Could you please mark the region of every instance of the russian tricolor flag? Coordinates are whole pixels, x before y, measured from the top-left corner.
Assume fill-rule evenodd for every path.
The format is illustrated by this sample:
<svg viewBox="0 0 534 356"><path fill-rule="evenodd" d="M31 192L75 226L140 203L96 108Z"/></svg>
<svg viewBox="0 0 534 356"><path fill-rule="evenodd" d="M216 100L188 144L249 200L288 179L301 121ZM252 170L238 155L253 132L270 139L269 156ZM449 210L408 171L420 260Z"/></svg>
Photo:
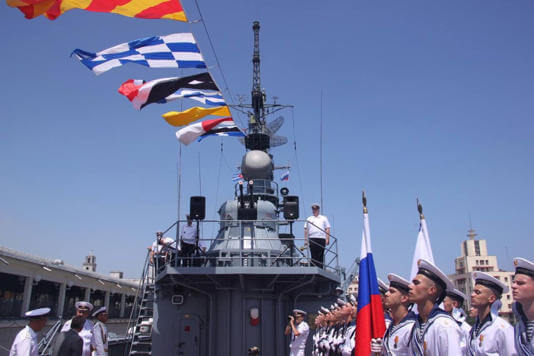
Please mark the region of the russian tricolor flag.
<svg viewBox="0 0 534 356"><path fill-rule="evenodd" d="M364 207L362 239L359 270L358 293L358 305L356 325L355 356L368 356L371 354L370 343L372 338L382 338L385 332L385 320L384 315L372 253L371 246L369 223L367 209Z"/></svg>

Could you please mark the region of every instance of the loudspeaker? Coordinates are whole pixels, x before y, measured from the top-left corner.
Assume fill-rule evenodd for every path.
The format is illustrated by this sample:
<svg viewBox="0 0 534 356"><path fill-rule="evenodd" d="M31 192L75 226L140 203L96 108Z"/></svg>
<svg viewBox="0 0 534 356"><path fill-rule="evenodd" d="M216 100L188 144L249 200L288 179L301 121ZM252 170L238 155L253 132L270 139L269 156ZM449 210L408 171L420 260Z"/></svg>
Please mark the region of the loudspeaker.
<svg viewBox="0 0 534 356"><path fill-rule="evenodd" d="M192 220L201 220L205 219L205 197L203 196L191 196L190 199L190 211L189 215Z"/></svg>
<svg viewBox="0 0 534 356"><path fill-rule="evenodd" d="M283 201L284 219L289 220L297 220L299 217L299 197L297 196L284 196Z"/></svg>

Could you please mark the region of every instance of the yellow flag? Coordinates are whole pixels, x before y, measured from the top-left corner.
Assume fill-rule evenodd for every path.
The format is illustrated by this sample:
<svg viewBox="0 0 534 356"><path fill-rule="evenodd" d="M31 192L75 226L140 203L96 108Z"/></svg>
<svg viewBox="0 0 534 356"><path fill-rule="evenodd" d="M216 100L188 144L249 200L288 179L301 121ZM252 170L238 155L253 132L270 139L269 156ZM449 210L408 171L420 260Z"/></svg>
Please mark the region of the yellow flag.
<svg viewBox="0 0 534 356"><path fill-rule="evenodd" d="M186 125L199 119L209 115L222 116L232 116L227 106L219 106L221 107L209 108L197 107L193 107L184 111L180 112L172 111L164 114L163 117L170 125L175 126L181 126Z"/></svg>

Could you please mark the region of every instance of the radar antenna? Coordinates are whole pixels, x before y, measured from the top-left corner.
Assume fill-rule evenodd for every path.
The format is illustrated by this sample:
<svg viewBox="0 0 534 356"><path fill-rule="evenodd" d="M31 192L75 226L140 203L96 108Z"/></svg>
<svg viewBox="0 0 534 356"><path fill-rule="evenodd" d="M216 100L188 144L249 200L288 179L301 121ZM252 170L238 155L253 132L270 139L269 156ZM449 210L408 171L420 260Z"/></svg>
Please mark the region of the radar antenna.
<svg viewBox="0 0 534 356"><path fill-rule="evenodd" d="M248 105L241 102L237 105L231 105L231 107L247 115L249 119L247 134L243 142L248 150L262 150L266 152L272 147L280 146L288 142L287 137L274 135L283 122L283 118L279 118L268 124L265 117L285 108L292 107L291 105L283 105L276 103L277 97L272 104L266 104L266 92L261 88L260 69L259 35L260 25L259 21L254 21L252 27L254 35L254 48L252 60L253 66L253 79L251 95L251 104Z"/></svg>

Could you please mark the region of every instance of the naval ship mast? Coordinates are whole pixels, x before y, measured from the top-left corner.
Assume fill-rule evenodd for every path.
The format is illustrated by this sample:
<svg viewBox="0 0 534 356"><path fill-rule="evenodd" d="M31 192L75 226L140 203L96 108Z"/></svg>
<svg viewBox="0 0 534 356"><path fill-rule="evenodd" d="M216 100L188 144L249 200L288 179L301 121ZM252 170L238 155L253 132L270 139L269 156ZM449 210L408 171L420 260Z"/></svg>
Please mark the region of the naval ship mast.
<svg viewBox="0 0 534 356"><path fill-rule="evenodd" d="M260 83L259 22L253 22L254 38L252 99L250 105L241 104L232 107L248 114L249 126L244 140L246 151L242 159L241 170L245 182L234 184L234 198L224 201L218 210L219 220L205 220L206 197L193 196L190 200L190 215L195 221L198 233L198 244L207 247L188 259L175 250L169 251L165 257L153 260L155 273L151 355L195 355L220 356L247 355L250 348L257 347L262 355L285 355L289 353L287 336L283 334L288 314L296 307L306 310L312 318L321 305L329 305L337 298L336 289L341 280L337 254L337 238L331 235L332 243L325 249L325 267L318 267L311 258L307 249L299 249L304 243L304 237L292 231L302 231L303 220L299 220L299 196L290 196L287 188L279 188L273 178L274 162L269 148L276 146L265 117L288 106L275 103L265 104L266 97ZM218 231L214 237L206 233L215 223ZM164 234L182 222L178 221L165 230Z"/></svg>

